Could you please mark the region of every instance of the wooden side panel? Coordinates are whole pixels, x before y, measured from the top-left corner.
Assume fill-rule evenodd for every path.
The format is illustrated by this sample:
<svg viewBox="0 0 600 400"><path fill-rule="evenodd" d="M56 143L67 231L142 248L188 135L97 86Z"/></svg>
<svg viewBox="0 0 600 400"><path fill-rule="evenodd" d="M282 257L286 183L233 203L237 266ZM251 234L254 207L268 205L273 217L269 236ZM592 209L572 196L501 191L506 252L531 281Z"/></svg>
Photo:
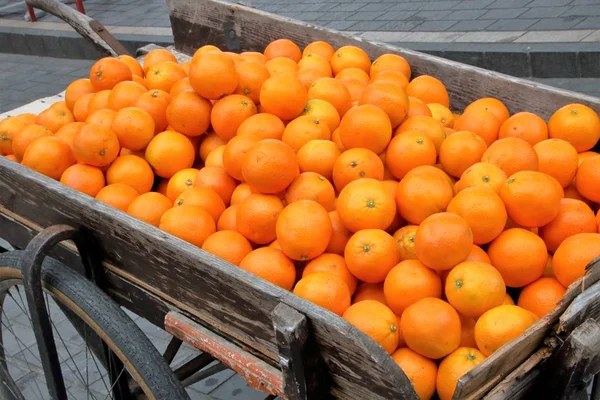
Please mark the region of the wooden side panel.
<svg viewBox="0 0 600 400"><path fill-rule="evenodd" d="M176 48L190 55L201 45L212 44L231 51L263 51L267 44L273 40L287 38L292 40L302 47L313 41L322 40L329 42L336 48L346 45L360 46L373 59L384 53L394 53L403 56L410 64L415 76L425 74L433 75L444 82L450 94L452 108L460 110L477 98L493 96L503 100L512 113L523 111L534 112L547 119L557 109L564 105L576 102L588 105L600 112L600 99L572 92L557 89L529 81L466 65L410 50L384 44L374 43L335 31L235 4L214 0L167 0L171 14L171 20Z"/></svg>
<svg viewBox="0 0 600 400"><path fill-rule="evenodd" d="M207 325L260 353L265 360L278 361L278 353L272 323L271 313L280 301L297 310L309 319L319 351L333 382L331 393L341 398L414 398L415 394L406 376L381 347L338 316L299 298L284 290L252 275L162 231L132 218L128 215L6 159L0 157L0 206L42 227L63 223L84 229L98 244L113 268L113 272L196 317Z"/></svg>

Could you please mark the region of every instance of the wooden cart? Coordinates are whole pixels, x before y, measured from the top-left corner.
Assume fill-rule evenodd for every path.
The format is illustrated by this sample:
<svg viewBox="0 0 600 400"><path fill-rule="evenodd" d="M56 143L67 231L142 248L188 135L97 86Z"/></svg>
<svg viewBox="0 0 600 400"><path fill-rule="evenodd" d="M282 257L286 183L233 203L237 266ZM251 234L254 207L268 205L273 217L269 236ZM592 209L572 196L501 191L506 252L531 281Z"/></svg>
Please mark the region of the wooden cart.
<svg viewBox="0 0 600 400"><path fill-rule="evenodd" d="M352 399L412 399L416 396L406 376L381 347L338 316L217 258L189 244L35 172L0 157L0 236L17 248L26 248L34 236L45 228L64 223L75 229L80 250L101 261L102 287L112 299L182 340L213 356L240 374L252 386L272 395L293 399L334 397ZM477 98L492 96L501 99L512 112L531 111L547 119L555 109L570 103L583 103L600 112L600 99L554 88L405 49L366 41L356 37L245 7L214 0L168 0L175 43L173 50L182 62L203 44L212 44L229 51L262 51L270 41L284 37L293 40L301 47L315 40L324 40L336 47L354 45L362 47L373 59L384 53L396 53L407 59L415 75L430 74L442 80L448 88L453 108L461 109ZM571 285L557 308L529 328L524 335L506 345L460 379L454 399L556 398L587 395L588 386L600 368L600 261L596 260L589 265L585 276ZM30 0L30 4L59 15L106 53L115 54L121 50L87 17L66 12L59 6L39 0ZM64 242L51 250L52 256L75 268L81 265L76 246ZM0 119L24 111L37 111L60 99L58 95L1 115ZM45 231L45 237L64 238L56 233ZM140 57L153 46L140 49Z"/></svg>

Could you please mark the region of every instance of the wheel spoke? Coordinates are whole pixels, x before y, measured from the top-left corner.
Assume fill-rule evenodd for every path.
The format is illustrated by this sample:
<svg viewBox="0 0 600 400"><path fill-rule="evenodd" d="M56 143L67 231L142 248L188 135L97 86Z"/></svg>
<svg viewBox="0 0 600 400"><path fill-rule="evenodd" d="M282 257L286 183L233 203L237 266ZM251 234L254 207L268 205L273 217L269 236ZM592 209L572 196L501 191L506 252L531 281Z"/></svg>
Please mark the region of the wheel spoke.
<svg viewBox="0 0 600 400"><path fill-rule="evenodd" d="M121 371L112 384L108 394L105 400L111 397L108 396L112 396L112 391L115 386L119 381L120 378L124 371L126 371L126 369L123 365L123 367L121 370ZM110 358L112 358L111 356Z"/></svg>

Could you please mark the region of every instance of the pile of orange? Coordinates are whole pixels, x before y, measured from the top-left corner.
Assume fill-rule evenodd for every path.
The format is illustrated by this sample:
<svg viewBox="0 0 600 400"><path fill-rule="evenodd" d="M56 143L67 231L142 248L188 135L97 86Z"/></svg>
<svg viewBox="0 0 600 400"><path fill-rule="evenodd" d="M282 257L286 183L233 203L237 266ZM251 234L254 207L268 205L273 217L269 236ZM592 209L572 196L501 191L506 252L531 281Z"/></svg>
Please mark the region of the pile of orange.
<svg viewBox="0 0 600 400"><path fill-rule="evenodd" d="M458 379L489 355L524 332L535 320L552 311L569 286L584 274L586 265L600 253L598 204L600 200L600 156L592 150L600 138L600 117L586 105L570 104L558 109L548 121L526 111L512 114L498 98L478 98L460 112L452 108L446 86L433 76L412 77L410 66L403 57L387 53L372 61L362 49L348 45L335 50L326 42L313 42L303 50L285 38L270 43L263 52L228 53L208 45L197 50L191 61L181 63L167 50L152 50L140 65L133 57L102 58L91 69L89 79L79 79L68 85L64 99L37 115L23 114L0 121L0 154L134 216L339 315L379 343L405 372L422 400L437 393L442 400L451 398Z"/></svg>

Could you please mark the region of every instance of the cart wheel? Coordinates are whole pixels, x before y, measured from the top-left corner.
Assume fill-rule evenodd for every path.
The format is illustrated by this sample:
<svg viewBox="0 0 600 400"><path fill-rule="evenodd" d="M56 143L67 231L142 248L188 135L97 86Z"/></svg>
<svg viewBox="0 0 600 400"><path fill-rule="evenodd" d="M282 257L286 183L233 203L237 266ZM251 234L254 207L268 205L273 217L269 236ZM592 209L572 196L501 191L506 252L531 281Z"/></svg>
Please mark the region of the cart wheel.
<svg viewBox="0 0 600 400"><path fill-rule="evenodd" d="M91 282L54 259L46 257L42 266L42 279L45 300L56 346L58 350L62 374L69 399L102 399L106 398L125 399L141 398L137 395L141 392L150 399L169 400L189 399L188 395L163 358L149 340L117 304ZM49 395L40 361L40 356L32 329L22 278L21 270L17 266L22 255L21 251L0 252L0 361L0 399L48 399Z"/></svg>

